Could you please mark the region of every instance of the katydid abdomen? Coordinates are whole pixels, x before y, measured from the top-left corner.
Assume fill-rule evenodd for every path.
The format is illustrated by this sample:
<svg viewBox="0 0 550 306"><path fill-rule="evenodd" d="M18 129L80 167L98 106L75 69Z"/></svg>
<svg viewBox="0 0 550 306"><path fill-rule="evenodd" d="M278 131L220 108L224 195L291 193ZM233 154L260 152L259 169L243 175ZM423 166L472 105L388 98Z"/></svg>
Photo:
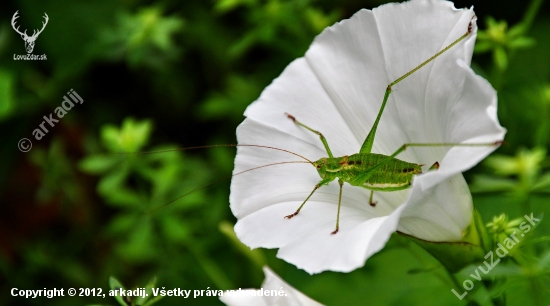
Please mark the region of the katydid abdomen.
<svg viewBox="0 0 550 306"><path fill-rule="evenodd" d="M420 165L400 160L396 158L391 158L391 161L376 169L372 175L364 182L360 176L389 157L379 154L369 153L371 154L355 154L348 157L348 167L351 166L347 172L343 174L344 181L354 186L359 186L370 190L379 191L395 191L405 189L410 187L412 181L413 175L422 173Z"/></svg>
<svg viewBox="0 0 550 306"><path fill-rule="evenodd" d="M370 190L379 191L395 191L409 188L412 181L413 175L422 173L420 165L400 160L396 158L385 155L372 153L359 153L348 156L327 158L322 158L314 163L320 176L325 183L332 181L337 178L354 186L363 187ZM381 165L378 167L374 166Z"/></svg>

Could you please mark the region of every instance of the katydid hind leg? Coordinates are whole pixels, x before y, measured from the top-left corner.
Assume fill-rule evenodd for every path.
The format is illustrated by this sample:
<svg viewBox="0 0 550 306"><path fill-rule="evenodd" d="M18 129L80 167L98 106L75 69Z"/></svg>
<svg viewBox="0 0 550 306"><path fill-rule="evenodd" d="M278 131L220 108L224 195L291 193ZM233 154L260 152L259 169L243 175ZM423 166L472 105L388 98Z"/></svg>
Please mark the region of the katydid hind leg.
<svg viewBox="0 0 550 306"><path fill-rule="evenodd" d="M440 166L439 162L436 161L428 170L428 171L437 170L438 170Z"/></svg>
<svg viewBox="0 0 550 306"><path fill-rule="evenodd" d="M504 142L501 140L493 142L485 143L406 143L403 145L392 154L391 157L394 157L406 150L409 147L484 147L499 146ZM439 164L437 161L429 168L431 169L435 167L437 169L439 168Z"/></svg>
<svg viewBox="0 0 550 306"><path fill-rule="evenodd" d="M489 143L407 143L403 145L398 149L391 155L388 157L395 157L404 151L409 147L484 147L499 146L504 142L501 140L493 142ZM429 171L437 170L441 167L437 160L428 170ZM377 168L385 163L386 160L382 161L382 162L375 166Z"/></svg>
<svg viewBox="0 0 550 306"><path fill-rule="evenodd" d="M373 201L374 190L371 190L370 194L369 201L370 206L375 207L378 202L379 201Z"/></svg>
<svg viewBox="0 0 550 306"><path fill-rule="evenodd" d="M392 160L398 155L404 151L409 147L453 147L457 146L462 147L478 147L495 146L499 145L503 143L503 141L497 141L490 143L407 143L403 145L392 154L388 156L383 160L366 171L358 176L357 177L357 181L366 182L375 172L377 170ZM438 162L431 167L439 166Z"/></svg>
<svg viewBox="0 0 550 306"><path fill-rule="evenodd" d="M471 33L472 29L472 21L470 21L467 31L460 37L451 43L431 57L423 62L394 81L389 84L386 89L382 103L377 116L370 131L360 149L360 153L371 153L372 147L374 143L375 136L380 119L385 108L389 97L392 91L392 87L400 82L438 57L450 49L464 39Z"/></svg>

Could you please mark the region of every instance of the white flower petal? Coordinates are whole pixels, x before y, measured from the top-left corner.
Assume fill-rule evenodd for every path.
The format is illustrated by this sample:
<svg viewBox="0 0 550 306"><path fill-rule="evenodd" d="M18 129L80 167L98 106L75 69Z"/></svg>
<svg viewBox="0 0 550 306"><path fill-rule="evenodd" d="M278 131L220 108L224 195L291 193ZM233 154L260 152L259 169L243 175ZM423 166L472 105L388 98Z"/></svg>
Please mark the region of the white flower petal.
<svg viewBox="0 0 550 306"><path fill-rule="evenodd" d="M459 174L446 179L448 180L443 184L439 184L431 188L423 189L418 177L412 186L407 203L400 219L398 230L407 234L429 241L456 241L462 239L462 232L470 223L472 216L472 199L467 185L462 175Z"/></svg>
<svg viewBox="0 0 550 306"><path fill-rule="evenodd" d="M328 235L335 227L339 188L336 182L321 187L311 198L298 215L288 221L282 217L293 213L306 198L320 178L313 167L307 163L270 166L235 176L231 188L231 209L239 220L235 228L238 238L251 247L280 248L278 256L311 273L327 270L350 271L363 265L366 259L381 248L395 229L419 238L435 241L454 241L460 239L472 216L472 200L461 172L472 167L497 147L410 147L397 158L429 166L438 160L441 169L415 176L411 189L397 192L375 192L376 208L368 206L369 190L344 184L339 232L333 236ZM371 11L364 10L326 30L317 37L304 58L293 61L245 112L247 119L238 127L237 136L240 144L266 145L293 151L313 161L328 155L317 135L295 124L283 114L290 113L303 123L324 133L335 156L351 155L358 152L378 113L387 85L464 34L474 15L472 10L455 10L450 2L434 0L414 0L406 3L385 5ZM474 20L472 34L435 60L394 86L378 128L373 152L389 155L406 143L493 143L502 139L505 132L496 119L496 93L489 84L468 67L473 49L476 28ZM287 153L254 147L238 147L234 173L276 162L301 160Z"/></svg>
<svg viewBox="0 0 550 306"><path fill-rule="evenodd" d="M262 288L264 291L277 292L277 296L251 296L257 290L251 289L241 290L244 291L242 295L228 294L228 291L219 299L228 306L247 306L251 305L264 306L320 306L323 305L310 298L287 283L283 280L268 267L264 267L263 270L265 275L265 279ZM280 295L283 291L284 295Z"/></svg>
<svg viewBox="0 0 550 306"><path fill-rule="evenodd" d="M387 216L379 217L374 217L357 208L349 208L341 211L339 232L335 235L329 235L334 230L336 218L336 207L333 203L313 202L308 202L309 208L290 220L281 217L295 210L299 202L291 202L279 203L260 210L240 220L235 227L235 232L241 241L252 248L261 247L271 248L280 247L277 256L296 265L311 274L329 270L343 272L348 272L364 265L364 259L379 251L385 244L397 227L399 216L403 207L399 208Z"/></svg>
<svg viewBox="0 0 550 306"><path fill-rule="evenodd" d="M263 269L265 276L265 280L261 287L267 290L283 290L287 294L283 297L263 297L268 301L268 305L272 305L305 306L320 306L323 305L310 298L287 283L283 280L269 268L266 265Z"/></svg>
<svg viewBox="0 0 550 306"><path fill-rule="evenodd" d="M304 58L300 58L291 63L284 71L271 85L266 88L258 100L247 108L244 115L248 118L260 122L276 130L284 132L309 143L321 149L316 155L306 157L314 160L327 155L317 135L302 128L297 128L293 121L287 118L285 113L289 113L305 124L320 131L326 137L335 156L339 156L356 153L359 149L361 144L354 137L350 128L340 115L334 103L330 98ZM263 142L270 139L264 135ZM285 146L284 147L292 151L292 147Z"/></svg>
<svg viewBox="0 0 550 306"><path fill-rule="evenodd" d="M407 206L401 221L399 230L419 238L432 241L454 241L462 239L462 231L471 222L472 201L466 184L460 173L471 168L493 151L496 147L466 147L416 148L413 153L417 156L416 162L429 164L439 160L440 169L416 177ZM421 142L490 143L503 139L505 131L498 123L496 116L496 93L487 81L476 75L464 62L459 60L454 65L455 74L448 74L453 80L458 92L454 91L456 96L445 97L444 92L437 96L438 89L446 84L437 85L430 91L431 95L426 97L426 101L433 101L428 109L433 111L424 122L432 122L434 126L425 126L424 131L435 130L437 125L446 134L440 138L435 137L430 140L416 141ZM441 80L439 73L445 69L434 69L433 80ZM442 83L436 81L428 82L428 89L434 83ZM431 220L430 227L426 229L426 220ZM448 103L440 103L447 99ZM449 89L445 92L454 92Z"/></svg>

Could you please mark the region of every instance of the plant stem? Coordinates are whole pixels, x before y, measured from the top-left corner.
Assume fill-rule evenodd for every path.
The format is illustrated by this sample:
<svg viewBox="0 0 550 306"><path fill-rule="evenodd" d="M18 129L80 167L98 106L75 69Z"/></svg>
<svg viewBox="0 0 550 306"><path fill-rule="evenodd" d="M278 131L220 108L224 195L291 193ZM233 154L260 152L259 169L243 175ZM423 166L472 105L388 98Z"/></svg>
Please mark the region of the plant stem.
<svg viewBox="0 0 550 306"><path fill-rule="evenodd" d="M217 263L210 258L197 244L190 240L187 244L188 248L195 257L199 264L205 272L219 289L226 290L230 289L234 287L231 281L217 264Z"/></svg>
<svg viewBox="0 0 550 306"><path fill-rule="evenodd" d="M526 12L525 12L522 23L524 24L524 32L528 32L538 12L544 1L545 0L533 0L529 5Z"/></svg>

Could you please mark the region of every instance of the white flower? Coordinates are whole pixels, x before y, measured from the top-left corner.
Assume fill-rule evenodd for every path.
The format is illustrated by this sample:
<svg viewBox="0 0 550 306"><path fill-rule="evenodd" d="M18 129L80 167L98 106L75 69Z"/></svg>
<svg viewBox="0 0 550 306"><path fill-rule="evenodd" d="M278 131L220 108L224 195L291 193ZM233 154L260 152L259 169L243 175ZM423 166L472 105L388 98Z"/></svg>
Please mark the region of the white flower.
<svg viewBox="0 0 550 306"><path fill-rule="evenodd" d="M250 289L225 291L224 295L219 299L228 306L247 306L251 305L262 306L321 306L321 304L308 297L285 282L268 267L264 267L263 270L265 275L265 279L262 285L262 290Z"/></svg>
<svg viewBox="0 0 550 306"><path fill-rule="evenodd" d="M358 153L378 113L387 85L421 63L464 34L472 20L472 33L464 40L395 86L380 121L372 152L389 155L406 143L492 143L503 139L505 131L499 124L496 115L496 93L487 81L477 75L469 68L477 30L473 11L469 9L454 9L452 2L433 0L415 0L399 4L387 4L373 10L361 10L352 17L324 30L314 41L304 57L293 61L245 112L246 119L237 129L238 144L268 145L292 151L314 160L327 156L319 137L289 120L283 113L292 114L303 123L324 133L335 157ZM497 146L481 147L411 147L396 157L405 161L429 165L440 162L439 170L417 175L410 189L392 192L375 192L376 208L368 204L370 191L344 183L339 233L330 235L335 226L339 189L336 181L320 188L311 198L297 216L289 220L283 217L294 212L320 180L315 168L308 164L288 164L266 167L233 177L230 200L232 212L238 219L235 229L238 238L249 247L279 248L277 256L312 274L327 270L347 272L363 266L366 259L381 249L395 230L429 241L459 241L472 218L472 202L468 187L461 173L475 165L493 151ZM297 160L295 156L283 152L253 147L238 147L234 173L274 162Z"/></svg>

